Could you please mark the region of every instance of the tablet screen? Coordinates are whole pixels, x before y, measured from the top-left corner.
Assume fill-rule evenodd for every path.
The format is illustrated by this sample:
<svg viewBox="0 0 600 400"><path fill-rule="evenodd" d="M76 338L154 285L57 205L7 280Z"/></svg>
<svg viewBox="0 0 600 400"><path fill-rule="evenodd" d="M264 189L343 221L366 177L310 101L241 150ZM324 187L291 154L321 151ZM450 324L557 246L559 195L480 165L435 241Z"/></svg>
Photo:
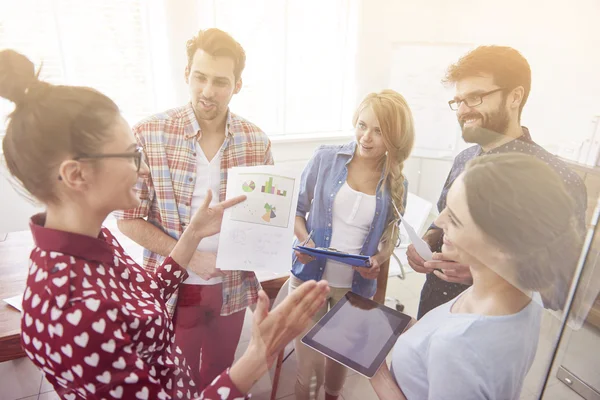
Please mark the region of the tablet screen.
<svg viewBox="0 0 600 400"><path fill-rule="evenodd" d="M350 292L348 292L342 300L320 320L302 340L307 345L369 378L373 376L393 346L399 336L404 330L410 321L411 317Z"/></svg>

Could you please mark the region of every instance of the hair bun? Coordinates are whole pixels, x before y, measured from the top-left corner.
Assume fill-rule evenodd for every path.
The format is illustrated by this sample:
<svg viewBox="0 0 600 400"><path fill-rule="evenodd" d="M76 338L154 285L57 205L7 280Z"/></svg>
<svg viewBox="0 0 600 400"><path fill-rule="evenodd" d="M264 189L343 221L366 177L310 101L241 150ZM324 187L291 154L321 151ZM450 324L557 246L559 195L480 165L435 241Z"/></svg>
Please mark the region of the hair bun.
<svg viewBox="0 0 600 400"><path fill-rule="evenodd" d="M13 50L8 49L0 51L0 96L9 100L17 104L24 100L27 90L33 83L37 81L34 64L24 55Z"/></svg>

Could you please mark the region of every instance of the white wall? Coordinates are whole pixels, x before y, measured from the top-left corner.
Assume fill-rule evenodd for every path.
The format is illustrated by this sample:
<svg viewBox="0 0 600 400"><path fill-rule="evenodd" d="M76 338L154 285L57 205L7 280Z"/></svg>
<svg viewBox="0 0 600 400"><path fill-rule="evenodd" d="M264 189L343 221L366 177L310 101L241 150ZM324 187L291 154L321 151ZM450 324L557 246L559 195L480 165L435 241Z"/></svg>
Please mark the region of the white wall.
<svg viewBox="0 0 600 400"><path fill-rule="evenodd" d="M499 2L472 0L425 0L421 1L403 0L363 0L358 55L358 97L389 86L391 45L396 42L408 42L486 44L508 45L517 49L528 59L532 70L532 91L523 115L523 124L529 126L536 141L547 146L569 141L581 141L590 133L590 122L593 116L600 113L600 0L579 0L572 2L561 0L506 0Z"/></svg>
<svg viewBox="0 0 600 400"><path fill-rule="evenodd" d="M11 184L7 178L9 174L4 163L2 155L0 155L0 240L4 233L28 229L28 220L30 216L40 211L41 208L32 204L18 193Z"/></svg>

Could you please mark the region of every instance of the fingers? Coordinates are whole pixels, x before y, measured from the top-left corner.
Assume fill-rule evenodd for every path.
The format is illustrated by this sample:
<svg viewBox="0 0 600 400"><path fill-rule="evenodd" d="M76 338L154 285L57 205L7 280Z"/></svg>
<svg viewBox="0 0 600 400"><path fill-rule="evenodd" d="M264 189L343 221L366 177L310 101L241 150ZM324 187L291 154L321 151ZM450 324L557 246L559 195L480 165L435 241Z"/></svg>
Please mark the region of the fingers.
<svg viewBox="0 0 600 400"><path fill-rule="evenodd" d="M226 275L219 269L215 268L213 272L210 273L210 278L222 277Z"/></svg>
<svg viewBox="0 0 600 400"><path fill-rule="evenodd" d="M309 298L303 303L307 303L306 307L299 317L296 317L298 321L298 330L301 331L306 328L309 322L317 312L317 311L323 307L326 301L326 297L330 290L327 281L320 281L314 291L315 295L311 303ZM299 306L303 308L302 302Z"/></svg>
<svg viewBox="0 0 600 400"><path fill-rule="evenodd" d="M202 204L200 208L201 209L208 209L212 200L212 196L213 196L212 190L208 189L207 192L205 199Z"/></svg>
<svg viewBox="0 0 600 400"><path fill-rule="evenodd" d="M297 259L303 264L307 264L314 260L314 257L311 256L307 254L299 252L297 252Z"/></svg>
<svg viewBox="0 0 600 400"><path fill-rule="evenodd" d="M407 256L408 259L413 261L416 265L422 265L426 262L425 261L418 253L415 248L412 244L408 246L407 253L406 252Z"/></svg>
<svg viewBox="0 0 600 400"><path fill-rule="evenodd" d="M456 263L449 261L428 261L424 263L424 267L431 270L431 272L435 269L455 269L456 267Z"/></svg>
<svg viewBox="0 0 600 400"><path fill-rule="evenodd" d="M437 270L436 269L433 273L439 278L447 282L454 283L464 284L467 285L472 283L472 279L469 275L469 277L465 277L464 275L451 275L450 271L441 272Z"/></svg>
<svg viewBox="0 0 600 400"><path fill-rule="evenodd" d="M242 202L246 200L248 196L242 195L235 197L224 201L220 203L219 204L218 206L222 207L225 209L229 208Z"/></svg>
<svg viewBox="0 0 600 400"><path fill-rule="evenodd" d="M359 267L353 267L353 269L359 273L363 278L368 279L374 279L378 277L380 271L380 267L376 265L376 267L367 268Z"/></svg>
<svg viewBox="0 0 600 400"><path fill-rule="evenodd" d="M292 321L298 321L303 322L304 320L308 321L319 308L319 304L323 302L329 289L326 282L322 281L318 283L314 281L309 281L304 283L291 293L286 300L290 298L290 302L282 310L290 315Z"/></svg>
<svg viewBox="0 0 600 400"><path fill-rule="evenodd" d="M445 274L437 270L436 270L432 272L439 278L447 282L456 283L455 280L455 278L452 278Z"/></svg>
<svg viewBox="0 0 600 400"><path fill-rule="evenodd" d="M408 259L408 263L411 268L415 271L419 273L427 273L432 272L430 271L423 267L425 266L418 265L410 260L411 259Z"/></svg>
<svg viewBox="0 0 600 400"><path fill-rule="evenodd" d="M455 262L451 261L428 261L423 265L427 268L434 269L448 270L457 271L462 271L469 270L469 266Z"/></svg>
<svg viewBox="0 0 600 400"><path fill-rule="evenodd" d="M258 294L258 299L256 309L254 312L253 320L255 324L259 324L267 317L270 303L268 297L264 291L260 290Z"/></svg>

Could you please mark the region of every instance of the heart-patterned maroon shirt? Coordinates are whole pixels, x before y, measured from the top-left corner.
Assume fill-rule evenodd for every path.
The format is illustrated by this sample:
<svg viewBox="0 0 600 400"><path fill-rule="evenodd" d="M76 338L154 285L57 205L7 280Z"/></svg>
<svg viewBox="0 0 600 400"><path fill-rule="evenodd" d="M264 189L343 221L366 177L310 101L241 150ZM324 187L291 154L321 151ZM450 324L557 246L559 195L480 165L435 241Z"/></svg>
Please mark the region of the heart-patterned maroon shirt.
<svg viewBox="0 0 600 400"><path fill-rule="evenodd" d="M56 230L44 227L45 215L39 214L31 218L30 226L36 246L31 253L26 290L23 298L22 345L27 355L44 373L62 399L190 399L197 398L221 400L247 398L234 386L226 370L201 394L196 388L187 364L179 348L174 345L173 325L167 311L166 302L187 276L186 271L169 256L152 276L127 255L108 229L103 228L98 238Z"/></svg>

